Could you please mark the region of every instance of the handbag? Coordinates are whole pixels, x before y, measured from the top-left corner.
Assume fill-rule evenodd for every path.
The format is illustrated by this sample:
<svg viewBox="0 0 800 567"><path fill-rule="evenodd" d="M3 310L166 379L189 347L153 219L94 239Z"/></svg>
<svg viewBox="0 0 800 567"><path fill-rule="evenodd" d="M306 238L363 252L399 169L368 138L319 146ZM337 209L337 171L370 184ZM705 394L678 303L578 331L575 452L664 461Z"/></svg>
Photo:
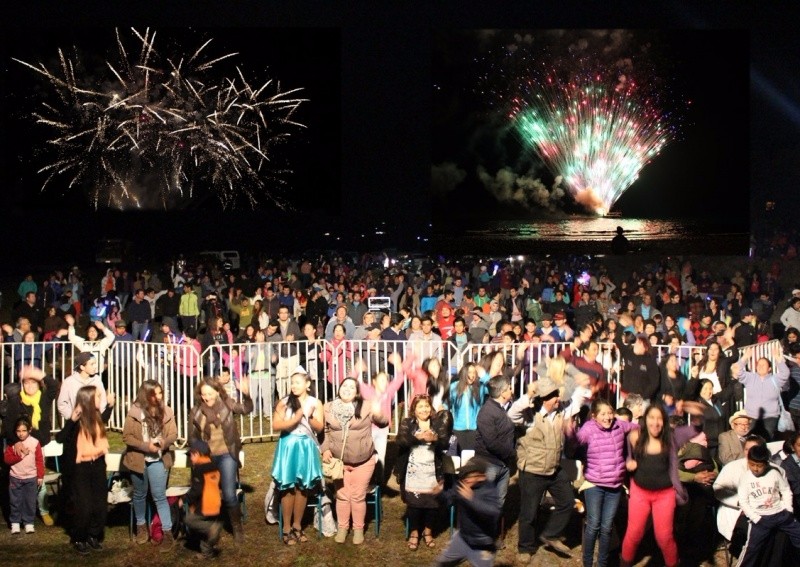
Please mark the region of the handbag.
<svg viewBox="0 0 800 567"><path fill-rule="evenodd" d="M322 461L322 472L324 477L329 480L341 480L344 476L344 464L342 459L331 457L328 463ZM344 456L344 454L349 426L345 424L343 441L341 454Z"/></svg>
<svg viewBox="0 0 800 567"><path fill-rule="evenodd" d="M780 410L778 419L777 430L780 432L791 432L795 431L795 426L791 415L789 411L785 409L784 403L778 387L773 378L773 384L778 390L778 398Z"/></svg>

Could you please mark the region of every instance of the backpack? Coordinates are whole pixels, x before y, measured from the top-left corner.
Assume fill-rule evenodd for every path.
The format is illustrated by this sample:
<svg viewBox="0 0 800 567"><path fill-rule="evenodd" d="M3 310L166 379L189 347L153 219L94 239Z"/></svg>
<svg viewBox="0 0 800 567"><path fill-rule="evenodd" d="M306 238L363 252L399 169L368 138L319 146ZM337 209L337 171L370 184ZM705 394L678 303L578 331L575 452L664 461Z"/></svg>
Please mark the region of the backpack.
<svg viewBox="0 0 800 567"><path fill-rule="evenodd" d="M176 538L185 532L183 519L183 509L178 505L179 497L175 496L173 497L167 497L170 512L172 528L172 533ZM159 543L163 540L163 525L157 511L154 510L150 525L150 537L154 542Z"/></svg>

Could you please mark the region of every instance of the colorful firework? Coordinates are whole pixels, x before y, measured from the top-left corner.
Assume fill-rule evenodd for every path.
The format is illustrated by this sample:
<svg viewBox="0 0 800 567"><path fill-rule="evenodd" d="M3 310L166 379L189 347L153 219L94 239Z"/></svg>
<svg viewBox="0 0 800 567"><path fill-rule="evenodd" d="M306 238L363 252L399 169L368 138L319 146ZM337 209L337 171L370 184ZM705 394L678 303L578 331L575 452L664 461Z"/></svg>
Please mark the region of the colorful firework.
<svg viewBox="0 0 800 567"><path fill-rule="evenodd" d="M669 124L668 115L658 107L659 98L650 85L641 85L617 66L599 71L570 72L568 79L554 69L533 73L522 86L521 93L512 99L510 116L521 139L537 153L555 176L560 176L578 202L600 216L607 214L618 199L637 179L640 172L675 136L675 126ZM581 67L586 67L586 61L581 61Z"/></svg>
<svg viewBox="0 0 800 567"><path fill-rule="evenodd" d="M196 50L172 56L161 56L155 45L156 32L148 29L143 34L132 28L138 54L130 57L120 32L116 29L116 58L107 60L102 73L84 71L83 61L76 54L69 58L59 48L60 72L51 72L42 62L37 65L14 59L47 79L53 92L46 96L33 118L52 132L46 146L54 158L38 171L47 176L42 189L56 176L66 176L69 189L87 188L93 207L169 208L184 205L200 194L214 194L225 209L246 201L253 208L263 196L283 208L285 204L276 191L288 170L277 169L273 160L273 148L287 139L294 129L305 127L292 118L305 99L295 98L300 88L281 92L280 83L270 80L254 88L239 67L227 76L220 68L238 53L207 57L206 50L212 40L207 40Z"/></svg>

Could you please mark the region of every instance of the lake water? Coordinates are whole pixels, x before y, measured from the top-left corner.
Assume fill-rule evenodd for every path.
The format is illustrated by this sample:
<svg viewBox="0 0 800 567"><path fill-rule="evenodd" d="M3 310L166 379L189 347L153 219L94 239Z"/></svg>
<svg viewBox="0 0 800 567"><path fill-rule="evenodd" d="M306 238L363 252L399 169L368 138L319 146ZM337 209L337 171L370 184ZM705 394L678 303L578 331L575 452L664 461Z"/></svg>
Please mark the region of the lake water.
<svg viewBox="0 0 800 567"><path fill-rule="evenodd" d="M466 254L471 249L480 254L491 253L497 248L501 253L548 253L605 254L610 253L610 241L615 236L617 226L621 226L633 253L648 254L696 254L747 255L749 243L749 232L736 232L727 227L714 226L712 221L698 220L571 217L562 219L539 219L532 221L482 221L478 223L463 224L459 227L440 225L434 227L433 247L449 253L461 252Z"/></svg>

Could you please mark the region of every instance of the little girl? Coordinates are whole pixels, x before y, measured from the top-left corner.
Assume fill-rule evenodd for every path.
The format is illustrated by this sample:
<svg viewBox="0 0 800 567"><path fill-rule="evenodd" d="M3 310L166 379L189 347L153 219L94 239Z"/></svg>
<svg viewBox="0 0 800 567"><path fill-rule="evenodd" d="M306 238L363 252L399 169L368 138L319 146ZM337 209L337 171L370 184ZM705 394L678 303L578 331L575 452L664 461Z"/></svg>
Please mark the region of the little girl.
<svg viewBox="0 0 800 567"><path fill-rule="evenodd" d="M29 434L31 426L27 417L21 417L15 421L15 427L18 443L7 446L4 456L5 463L10 466L10 478L9 487L11 534L20 534L20 523L24 524L26 533L34 533L34 519L36 512L38 489L43 484L44 472L44 463L41 445L37 439Z"/></svg>
<svg viewBox="0 0 800 567"><path fill-rule="evenodd" d="M580 444L586 446L585 486L581 487L585 495L586 517L583 550L583 567L592 567L595 544L599 538L599 548L596 563L599 567L605 567L608 561L613 523L623 490L622 485L625 478L625 462L624 451L627 434L634 429L638 429L638 425L623 420L615 419L614 410L607 401L597 397L592 403L591 412L593 419L584 424L577 433L577 439Z"/></svg>

